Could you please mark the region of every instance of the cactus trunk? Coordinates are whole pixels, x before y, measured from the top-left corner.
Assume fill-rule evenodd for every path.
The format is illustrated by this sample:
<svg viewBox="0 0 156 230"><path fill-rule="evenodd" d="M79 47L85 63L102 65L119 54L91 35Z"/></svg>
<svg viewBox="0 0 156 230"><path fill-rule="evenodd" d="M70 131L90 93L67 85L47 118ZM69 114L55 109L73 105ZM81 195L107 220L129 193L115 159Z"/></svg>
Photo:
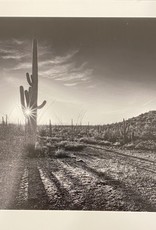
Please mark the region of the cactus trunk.
<svg viewBox="0 0 156 230"><path fill-rule="evenodd" d="M32 135L34 139L34 141L36 141L37 125L37 107L38 91L38 68L37 51L37 41L38 40L34 39L33 44L33 50L32 67L32 100L31 105L33 112L34 116L32 116L29 122L30 122L29 126L31 126L30 129L30 133L32 130Z"/></svg>

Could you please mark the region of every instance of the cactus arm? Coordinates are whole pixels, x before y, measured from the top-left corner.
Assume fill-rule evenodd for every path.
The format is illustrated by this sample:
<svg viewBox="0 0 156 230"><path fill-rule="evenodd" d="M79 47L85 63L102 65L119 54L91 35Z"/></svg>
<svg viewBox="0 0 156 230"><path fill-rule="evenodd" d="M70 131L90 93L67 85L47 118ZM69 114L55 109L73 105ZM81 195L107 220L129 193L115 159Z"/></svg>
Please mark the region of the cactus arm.
<svg viewBox="0 0 156 230"><path fill-rule="evenodd" d="M29 87L29 92L28 90L29 96L29 105L31 108L32 104L32 87Z"/></svg>
<svg viewBox="0 0 156 230"><path fill-rule="evenodd" d="M26 73L26 75L27 81L30 86L32 86L33 82L32 81L32 74L31 76L31 80L29 74L30 73Z"/></svg>
<svg viewBox="0 0 156 230"><path fill-rule="evenodd" d="M30 101L29 94L27 90L25 90L25 97L27 105L27 107L29 107Z"/></svg>
<svg viewBox="0 0 156 230"><path fill-rule="evenodd" d="M31 99L32 93L32 87L29 87L29 95Z"/></svg>
<svg viewBox="0 0 156 230"><path fill-rule="evenodd" d="M44 107L46 103L45 99L40 106L37 106L37 109L40 109Z"/></svg>
<svg viewBox="0 0 156 230"><path fill-rule="evenodd" d="M25 103L24 94L24 90L23 86L20 86L20 96L22 108L23 110L25 107Z"/></svg>
<svg viewBox="0 0 156 230"><path fill-rule="evenodd" d="M31 77L32 85L34 82L33 77L31 73Z"/></svg>

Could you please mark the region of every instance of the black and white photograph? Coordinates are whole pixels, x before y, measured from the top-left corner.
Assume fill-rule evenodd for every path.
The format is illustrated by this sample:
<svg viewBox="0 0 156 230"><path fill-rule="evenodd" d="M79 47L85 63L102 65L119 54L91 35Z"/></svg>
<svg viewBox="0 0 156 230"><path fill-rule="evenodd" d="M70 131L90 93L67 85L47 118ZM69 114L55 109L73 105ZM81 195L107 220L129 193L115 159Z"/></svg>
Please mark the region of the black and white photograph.
<svg viewBox="0 0 156 230"><path fill-rule="evenodd" d="M0 158L0 210L56 210L89 211L119 211L156 212L156 60L156 18L125 18L59 17L0 17L0 24Z"/></svg>

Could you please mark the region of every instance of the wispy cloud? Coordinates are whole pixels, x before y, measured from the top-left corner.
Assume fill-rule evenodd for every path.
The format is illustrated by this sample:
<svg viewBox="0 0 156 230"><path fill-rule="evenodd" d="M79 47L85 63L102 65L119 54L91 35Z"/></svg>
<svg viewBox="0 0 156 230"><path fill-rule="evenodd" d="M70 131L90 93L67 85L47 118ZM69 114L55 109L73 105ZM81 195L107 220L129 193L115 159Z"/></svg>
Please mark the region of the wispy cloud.
<svg viewBox="0 0 156 230"><path fill-rule="evenodd" d="M26 42L15 39L10 39L12 40L7 40L2 42L1 40L0 43L0 59L3 60L19 61L20 59L21 61L23 60L31 55L29 51L28 53L29 48L28 50L27 44Z"/></svg>
<svg viewBox="0 0 156 230"><path fill-rule="evenodd" d="M87 88L94 89L96 86L96 84L92 85L88 85Z"/></svg>
<svg viewBox="0 0 156 230"><path fill-rule="evenodd" d="M62 55L54 55L52 48L45 44L40 44L38 50L39 48L39 75L42 77L51 79L60 82L66 86L74 86L88 82L91 80L92 72L93 70L89 67L87 62L83 62L81 63L77 61L77 57L79 53L79 49L70 50ZM32 66L31 61L31 43L27 41L23 41L18 39L12 39L11 41L7 41L3 43L0 42L0 59L11 63L11 66L6 68L7 71L30 71Z"/></svg>
<svg viewBox="0 0 156 230"><path fill-rule="evenodd" d="M75 86L79 83L74 82L76 83L64 83L64 85L70 87Z"/></svg>
<svg viewBox="0 0 156 230"><path fill-rule="evenodd" d="M21 60L23 58L27 57L27 55L21 54L20 54L16 52L17 53L11 53L13 54L10 53L9 55L9 53L1 57L2 59L6 60L10 59L15 60Z"/></svg>
<svg viewBox="0 0 156 230"><path fill-rule="evenodd" d="M80 72L76 72L70 73L69 71L70 75L69 77L66 73L65 77L64 75L60 77L56 77L55 80L62 81L73 81L77 80L86 81L90 79L89 75L91 72L91 70L87 70L82 73Z"/></svg>
<svg viewBox="0 0 156 230"><path fill-rule="evenodd" d="M41 72L41 76L56 80L62 82L65 86L69 86L70 83L70 86L75 86L81 83L82 84L91 80L92 73L92 69L87 68L86 66L82 64L78 67L76 67L75 68L74 63L68 63L68 64L53 66L54 67L48 70L49 71Z"/></svg>
<svg viewBox="0 0 156 230"><path fill-rule="evenodd" d="M25 63L20 63L11 69L14 70L26 70L31 69L32 63L31 65L31 61L30 63L29 62Z"/></svg>
<svg viewBox="0 0 156 230"><path fill-rule="evenodd" d="M15 38L11 40L13 41L12 42L18 45L20 45L24 44L24 40L20 40Z"/></svg>
<svg viewBox="0 0 156 230"><path fill-rule="evenodd" d="M81 63L78 66L76 63L75 55L76 55L78 51L74 51L62 57L55 57L55 61L49 62L46 66L50 68L40 71L40 75L43 77L52 79L58 81L62 82L65 86L75 86L81 83L87 82L91 80L93 70L90 68L88 68L88 64L87 62ZM41 65L43 68L42 62ZM69 82L71 83L66 83Z"/></svg>
<svg viewBox="0 0 156 230"><path fill-rule="evenodd" d="M57 56L52 58L54 59L52 59L41 61L39 65L40 65L40 67L46 66L49 65L57 65L64 64L70 61L78 52L78 50L74 50L70 52L63 56Z"/></svg>

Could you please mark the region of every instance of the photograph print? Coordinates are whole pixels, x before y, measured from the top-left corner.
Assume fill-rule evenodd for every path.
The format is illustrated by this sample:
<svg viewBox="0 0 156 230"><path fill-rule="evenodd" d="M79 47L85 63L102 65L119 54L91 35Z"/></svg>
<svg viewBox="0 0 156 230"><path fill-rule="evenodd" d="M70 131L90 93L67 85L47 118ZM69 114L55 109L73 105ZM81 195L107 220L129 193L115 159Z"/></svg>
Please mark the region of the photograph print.
<svg viewBox="0 0 156 230"><path fill-rule="evenodd" d="M66 210L99 211L145 211L152 212L156 211L156 60L156 18L49 18L48 18L0 17L0 24L0 158L0 210Z"/></svg>

